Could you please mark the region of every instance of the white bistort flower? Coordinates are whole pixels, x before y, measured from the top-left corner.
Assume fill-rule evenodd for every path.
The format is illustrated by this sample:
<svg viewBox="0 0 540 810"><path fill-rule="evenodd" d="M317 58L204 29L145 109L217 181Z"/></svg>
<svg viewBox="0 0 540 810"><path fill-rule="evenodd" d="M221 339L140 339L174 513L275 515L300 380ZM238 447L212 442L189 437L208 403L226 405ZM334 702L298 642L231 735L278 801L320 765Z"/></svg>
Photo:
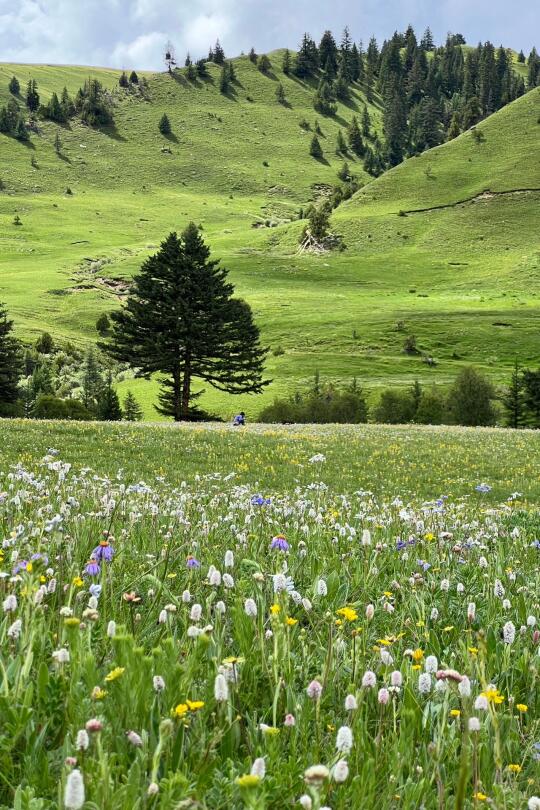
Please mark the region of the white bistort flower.
<svg viewBox="0 0 540 810"><path fill-rule="evenodd" d="M336 750L340 753L349 753L353 746L353 736L352 731L349 726L341 726L338 730L337 734L336 743Z"/></svg>
<svg viewBox="0 0 540 810"><path fill-rule="evenodd" d="M69 773L66 783L64 798L64 807L68 810L80 810L83 806L85 802L85 792L83 778L79 769L75 769Z"/></svg>

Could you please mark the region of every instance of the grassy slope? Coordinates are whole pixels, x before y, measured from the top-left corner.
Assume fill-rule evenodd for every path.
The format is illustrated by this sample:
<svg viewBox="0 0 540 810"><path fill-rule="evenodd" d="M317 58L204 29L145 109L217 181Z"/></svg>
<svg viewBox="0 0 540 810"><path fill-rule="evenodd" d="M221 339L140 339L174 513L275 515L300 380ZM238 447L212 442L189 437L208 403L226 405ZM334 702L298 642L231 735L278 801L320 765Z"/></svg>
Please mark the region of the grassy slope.
<svg viewBox="0 0 540 810"><path fill-rule="evenodd" d="M150 102L123 97L116 107L116 133L96 133L75 123L61 130L63 159L54 154L55 125L45 124L30 148L5 138L0 141L0 175L8 187L0 196L0 298L7 301L23 336L31 337L44 328L78 341L94 337L93 325L98 313L117 305L117 296L96 278L126 278L169 230L182 228L190 218L202 223L212 246L230 268L239 292L249 300L263 329L265 343L285 348L285 355L269 358L269 374L277 379L265 397L292 387L315 371L340 379L356 374L368 386L413 380L448 380L459 363L474 361L502 375L517 350L531 363L536 357L537 245L533 229L535 202L531 195L491 199L460 208L397 218L399 209L453 202L484 190L540 186L531 152L538 146L538 92L529 95L481 125L486 142L476 145L468 133L452 143L410 161L370 185L335 214L336 229L345 234L348 252L320 258L294 256L299 225L254 230L253 223L265 219L285 221L313 196L313 183L334 183L340 160L334 154L336 132L364 102L359 92L350 108L340 107L337 121L321 120L326 163L308 157L310 135L297 125L303 117L313 122L312 88L279 73L276 53L273 77L264 77L246 58L235 60L239 81L232 96L224 98L217 89L218 70L213 68L211 79L192 88L182 77L150 76ZM0 66L0 103L7 98L7 78L15 72L23 82L33 74L44 96L66 84L73 92L90 70L82 68ZM394 330L399 319L440 362L434 370L400 353L404 335ZM227 414L239 405L225 396L211 394L205 403ZM175 136L168 141L157 134L157 122L165 110L171 119ZM154 385L129 381L151 413ZM284 84L290 108L283 108L274 101L276 78ZM91 70L111 87L119 72ZM92 275L88 259L105 259L107 263ZM252 413L259 408L259 400L241 402ZM492 327L492 321L512 321L513 327ZM24 220L20 229L11 224L15 212ZM359 163L353 170L366 181ZM380 112L370 110L379 126ZM34 154L38 168L30 166Z"/></svg>

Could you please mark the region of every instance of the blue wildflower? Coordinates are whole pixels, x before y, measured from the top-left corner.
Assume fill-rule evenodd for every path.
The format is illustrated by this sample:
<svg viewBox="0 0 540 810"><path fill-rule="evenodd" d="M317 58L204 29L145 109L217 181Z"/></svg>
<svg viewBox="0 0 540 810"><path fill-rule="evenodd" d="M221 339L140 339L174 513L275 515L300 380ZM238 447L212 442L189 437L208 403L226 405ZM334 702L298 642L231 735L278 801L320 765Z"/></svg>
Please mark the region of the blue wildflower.
<svg viewBox="0 0 540 810"><path fill-rule="evenodd" d="M487 493L491 491L492 487L489 485L485 483L481 483L475 487L475 490L480 493Z"/></svg>

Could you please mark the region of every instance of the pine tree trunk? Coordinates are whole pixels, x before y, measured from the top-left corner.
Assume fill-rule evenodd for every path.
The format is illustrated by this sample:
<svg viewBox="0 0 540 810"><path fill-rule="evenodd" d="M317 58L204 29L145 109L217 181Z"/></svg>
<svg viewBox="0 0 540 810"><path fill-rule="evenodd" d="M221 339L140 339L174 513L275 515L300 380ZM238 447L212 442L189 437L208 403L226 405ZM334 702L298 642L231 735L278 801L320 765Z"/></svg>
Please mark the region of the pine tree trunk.
<svg viewBox="0 0 540 810"><path fill-rule="evenodd" d="M189 352L187 353L183 373L181 408L181 419L187 420L189 416L190 388L191 388L191 365Z"/></svg>

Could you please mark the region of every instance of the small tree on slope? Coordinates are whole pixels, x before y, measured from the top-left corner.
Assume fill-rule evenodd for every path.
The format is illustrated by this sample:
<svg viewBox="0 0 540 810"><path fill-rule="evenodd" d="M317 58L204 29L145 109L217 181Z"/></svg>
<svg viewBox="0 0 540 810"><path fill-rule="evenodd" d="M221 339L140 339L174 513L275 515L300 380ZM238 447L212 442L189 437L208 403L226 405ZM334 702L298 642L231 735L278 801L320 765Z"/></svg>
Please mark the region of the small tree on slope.
<svg viewBox="0 0 540 810"><path fill-rule="evenodd" d="M198 413L190 407L197 394L192 391L194 378L205 380L217 389L232 393L259 393L268 382L261 379L266 351L260 348L258 327L253 322L250 307L243 301L233 298L234 288L227 280L227 271L219 266L219 262L210 260L210 252L195 225L191 223L179 238L176 233L171 233L161 245L160 250L145 261L139 274L135 277L124 309L112 313L113 329L112 339L102 347L113 357L134 367L137 376L147 378L158 371L165 375L157 409L160 413L171 416L177 421L195 419Z"/></svg>

